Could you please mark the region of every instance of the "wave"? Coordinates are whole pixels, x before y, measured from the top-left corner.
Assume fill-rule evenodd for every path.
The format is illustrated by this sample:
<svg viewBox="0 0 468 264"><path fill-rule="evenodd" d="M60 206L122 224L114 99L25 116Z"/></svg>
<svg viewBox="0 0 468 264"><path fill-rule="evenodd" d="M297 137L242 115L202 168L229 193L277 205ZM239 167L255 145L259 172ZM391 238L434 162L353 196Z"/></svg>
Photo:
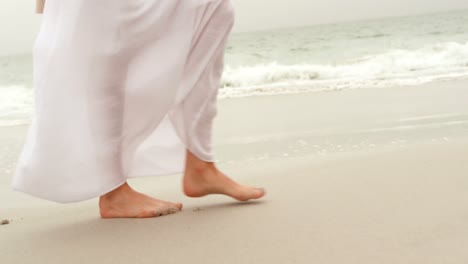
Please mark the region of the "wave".
<svg viewBox="0 0 468 264"><path fill-rule="evenodd" d="M337 65L309 64L283 65L275 63L233 68L226 65L219 93L219 98L241 97L249 96L275 94L283 94L363 88L415 85L437 80L468 78L468 42L464 43L451 42L427 46L419 49L409 50L393 50L383 53L359 58ZM7 126L30 123L31 117L34 110L33 88L19 85L0 86L0 126Z"/></svg>
<svg viewBox="0 0 468 264"><path fill-rule="evenodd" d="M436 44L413 50L392 50L385 53L358 58L348 62L334 65L312 64L281 65L277 63L263 64L252 66L234 68L227 66L224 72L222 82L221 97L229 97L248 96L260 94L270 94L349 89L368 87L381 87L397 85L414 85L441 79L450 79L468 76L468 42L464 43L449 42Z"/></svg>
<svg viewBox="0 0 468 264"><path fill-rule="evenodd" d="M0 126L10 126L30 123L31 117L34 110L33 90L24 86L13 85L11 86L0 87Z"/></svg>

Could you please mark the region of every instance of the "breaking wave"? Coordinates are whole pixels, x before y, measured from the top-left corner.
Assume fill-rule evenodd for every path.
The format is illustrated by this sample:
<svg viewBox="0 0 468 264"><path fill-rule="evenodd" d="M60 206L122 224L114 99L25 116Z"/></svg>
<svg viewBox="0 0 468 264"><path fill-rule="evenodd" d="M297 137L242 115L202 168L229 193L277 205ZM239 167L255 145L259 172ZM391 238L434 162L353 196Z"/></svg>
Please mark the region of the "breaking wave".
<svg viewBox="0 0 468 264"><path fill-rule="evenodd" d="M402 85L415 85L442 79L452 79L468 77L468 42L464 43L448 42L428 46L414 50L392 50L385 53L372 55L355 59L342 64L331 65L315 64L307 64L285 65L274 63L243 67L232 68L227 65L224 72L220 97L234 97L267 94L277 94L331 90L379 87Z"/></svg>

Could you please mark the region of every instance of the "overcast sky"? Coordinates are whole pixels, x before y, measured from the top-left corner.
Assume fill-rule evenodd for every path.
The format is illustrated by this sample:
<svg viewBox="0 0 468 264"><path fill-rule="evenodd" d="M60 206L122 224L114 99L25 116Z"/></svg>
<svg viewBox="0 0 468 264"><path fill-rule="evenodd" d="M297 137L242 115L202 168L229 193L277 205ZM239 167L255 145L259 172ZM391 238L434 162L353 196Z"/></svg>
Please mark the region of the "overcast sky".
<svg viewBox="0 0 468 264"><path fill-rule="evenodd" d="M234 4L236 8L237 17L235 30L241 31L261 29L273 27L284 27L302 25L318 24L342 21L357 20L393 16L400 16L414 14L430 13L458 9L468 9L468 0L231 0Z"/></svg>
<svg viewBox="0 0 468 264"><path fill-rule="evenodd" d="M232 0L236 9L236 20L234 32L258 30L262 29L316 24L383 17L436 12L457 9L468 9L468 0ZM40 15L34 15L34 8L35 0L0 0L0 55L29 52L31 44L37 31L40 21Z"/></svg>

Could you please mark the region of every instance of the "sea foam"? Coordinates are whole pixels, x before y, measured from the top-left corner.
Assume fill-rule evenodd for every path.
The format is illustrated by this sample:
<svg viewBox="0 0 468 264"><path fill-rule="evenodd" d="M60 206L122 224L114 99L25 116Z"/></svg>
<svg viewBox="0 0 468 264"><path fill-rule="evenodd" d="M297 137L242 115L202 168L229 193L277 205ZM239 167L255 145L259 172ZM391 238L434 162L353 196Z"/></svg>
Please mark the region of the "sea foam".
<svg viewBox="0 0 468 264"><path fill-rule="evenodd" d="M328 91L363 88L375 88L408 85L416 85L438 80L468 78L468 42L464 43L448 42L424 47L419 49L405 50L400 49L354 59L345 63L334 65L310 64L283 65L275 63L233 68L226 65L220 89L219 98L243 97L261 95L288 94L292 93ZM31 117L34 110L33 89L22 85L0 86L0 126L6 126L30 123Z"/></svg>
<svg viewBox="0 0 468 264"><path fill-rule="evenodd" d="M253 66L235 68L226 66L222 81L221 97L232 97L268 94L277 94L331 90L380 87L403 85L416 85L436 80L462 78L468 77L468 43L447 42L425 46L424 48L410 50L396 49L381 53L353 59L343 63L334 65L328 64L308 64L282 65L275 62L267 64L260 64Z"/></svg>
<svg viewBox="0 0 468 264"><path fill-rule="evenodd" d="M34 109L33 90L24 86L12 85L13 86L0 87L0 126L10 126L15 125L26 124L30 123L31 117Z"/></svg>

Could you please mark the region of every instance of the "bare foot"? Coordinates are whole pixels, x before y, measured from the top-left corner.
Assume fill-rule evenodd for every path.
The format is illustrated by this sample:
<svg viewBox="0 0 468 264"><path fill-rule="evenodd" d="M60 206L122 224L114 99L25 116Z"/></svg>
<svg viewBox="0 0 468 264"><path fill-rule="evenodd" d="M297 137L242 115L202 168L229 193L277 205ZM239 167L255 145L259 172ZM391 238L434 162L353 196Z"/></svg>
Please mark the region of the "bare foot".
<svg viewBox="0 0 468 264"><path fill-rule="evenodd" d="M240 201L246 201L252 199L259 199L265 195L265 190L262 188L257 188L255 187L242 185L234 181L219 170L218 170L213 162L207 162L199 159L187 150L186 168L184 173L183 184L183 190L186 195L190 197L200 197L211 194L224 194Z"/></svg>
<svg viewBox="0 0 468 264"><path fill-rule="evenodd" d="M134 190L126 183L112 191L100 197L99 204L101 218L142 218L155 217L174 213L182 209L182 204L178 203L173 203L156 199Z"/></svg>

